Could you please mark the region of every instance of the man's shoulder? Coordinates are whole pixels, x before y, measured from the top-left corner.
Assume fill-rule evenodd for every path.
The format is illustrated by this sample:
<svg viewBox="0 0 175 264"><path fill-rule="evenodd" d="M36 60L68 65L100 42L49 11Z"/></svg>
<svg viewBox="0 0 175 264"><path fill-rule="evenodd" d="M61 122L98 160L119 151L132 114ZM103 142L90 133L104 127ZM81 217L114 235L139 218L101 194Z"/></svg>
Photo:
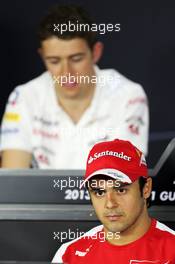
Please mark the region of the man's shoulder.
<svg viewBox="0 0 175 264"><path fill-rule="evenodd" d="M163 244L163 248L167 251L173 251L174 253L175 241L175 231L170 228L166 225L165 224L158 221L155 221L155 223L154 230L152 234L153 242L154 240L156 244L157 242L157 246L160 245L162 247Z"/></svg>
<svg viewBox="0 0 175 264"><path fill-rule="evenodd" d="M79 237L73 240L63 244L58 250L55 255L52 261L52 263L58 263L63 261L62 257L64 256L62 255L77 255L82 256L88 252L88 250L96 240L98 232L100 232L103 228L102 224L93 228Z"/></svg>
<svg viewBox="0 0 175 264"><path fill-rule="evenodd" d="M106 90L110 93L112 92L114 96L115 93L119 94L118 93L126 94L125 95L129 93L136 93L137 95L142 94L146 95L145 94L145 93L142 86L138 83L128 78L119 72L115 69L101 69L97 68L97 73L99 80L98 80L100 84L104 87L108 87L108 89L104 89L105 92Z"/></svg>
<svg viewBox="0 0 175 264"><path fill-rule="evenodd" d="M157 234L158 234L159 237L167 240L171 240L174 241L175 244L175 231L170 228L166 225L158 221L156 221L155 229Z"/></svg>
<svg viewBox="0 0 175 264"><path fill-rule="evenodd" d="M33 79L23 84L18 85L17 88L21 90L27 90L31 91L32 94L33 90L40 90L41 93L41 86L43 90L44 87L48 87L48 83L49 85L51 81L51 77L49 73L49 72L45 71L47 72L45 72Z"/></svg>
<svg viewBox="0 0 175 264"><path fill-rule="evenodd" d="M48 98L50 89L52 86L53 85L51 76L50 75L48 72L44 72L39 76L27 82L28 83L21 84L15 87L15 88L11 93L8 101L14 101L14 99L16 103L24 103L28 105L29 103L29 105L41 102L47 97Z"/></svg>
<svg viewBox="0 0 175 264"><path fill-rule="evenodd" d="M161 252L162 255L168 259L175 260L175 250L174 252L175 244L175 231L170 228L166 225L158 221L156 221L153 236L151 236L149 241L152 241L154 244L157 250L157 251ZM168 261L167 263L169 263ZM174 263L173 261L172 263Z"/></svg>

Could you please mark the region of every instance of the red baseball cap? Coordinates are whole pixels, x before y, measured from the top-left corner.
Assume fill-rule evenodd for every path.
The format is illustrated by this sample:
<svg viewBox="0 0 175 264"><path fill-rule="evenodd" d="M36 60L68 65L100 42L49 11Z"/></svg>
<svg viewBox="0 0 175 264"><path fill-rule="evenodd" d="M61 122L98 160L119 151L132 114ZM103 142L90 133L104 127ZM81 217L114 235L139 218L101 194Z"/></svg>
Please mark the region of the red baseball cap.
<svg viewBox="0 0 175 264"><path fill-rule="evenodd" d="M90 179L94 176L99 175L105 175L118 180L119 181L130 184L135 181L141 176L147 178L148 176L148 171L146 161L144 156L142 152L130 142L124 140L114 139L116 140L102 142L95 144L91 150L88 156L85 175L83 185Z"/></svg>

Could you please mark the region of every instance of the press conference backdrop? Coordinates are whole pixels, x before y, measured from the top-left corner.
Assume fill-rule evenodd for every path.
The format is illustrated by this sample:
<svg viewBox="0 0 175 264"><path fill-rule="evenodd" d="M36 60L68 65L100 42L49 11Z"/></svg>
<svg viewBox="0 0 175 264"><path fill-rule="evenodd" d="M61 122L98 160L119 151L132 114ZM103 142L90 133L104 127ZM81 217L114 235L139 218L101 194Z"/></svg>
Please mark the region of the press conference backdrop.
<svg viewBox="0 0 175 264"><path fill-rule="evenodd" d="M1 3L0 16L0 24L2 41L0 42L1 56L1 86L0 93L1 97L0 112L1 117L4 110L5 103L9 94L16 85L23 83L39 75L44 69L44 68L37 52L38 45L36 33L36 29L39 21L46 12L49 6L58 3L75 3L80 4L86 8L92 15L97 23L121 23L121 28L120 32L109 32L105 34L99 34L99 39L103 41L105 46L104 55L99 64L103 68L116 68L123 74L129 78L142 84L149 98L151 122L150 131L149 158L148 156L149 167L153 167L167 144L175 135L175 123L173 119L175 91L174 86L174 56L175 36L174 32L175 16L175 6L164 7L160 0L152 1L147 7L143 1L121 1L114 0L102 1L98 0L94 1L72 0L63 1L53 0L24 1L20 0L11 1L7 0Z"/></svg>

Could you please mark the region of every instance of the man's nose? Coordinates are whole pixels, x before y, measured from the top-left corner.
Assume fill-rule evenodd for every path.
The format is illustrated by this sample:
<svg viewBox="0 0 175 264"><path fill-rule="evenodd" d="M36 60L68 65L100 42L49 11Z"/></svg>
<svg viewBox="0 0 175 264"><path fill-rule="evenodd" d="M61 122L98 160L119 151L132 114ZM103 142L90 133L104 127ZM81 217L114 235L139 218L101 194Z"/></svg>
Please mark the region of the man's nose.
<svg viewBox="0 0 175 264"><path fill-rule="evenodd" d="M110 208L108 209L113 208L118 206L118 204L117 197L115 191L109 191L111 192L107 192L106 197L106 203L105 204L106 208Z"/></svg>
<svg viewBox="0 0 175 264"><path fill-rule="evenodd" d="M72 66L71 68L70 62L66 61L65 61L63 62L62 62L60 75L64 76L68 76L71 75L72 71Z"/></svg>

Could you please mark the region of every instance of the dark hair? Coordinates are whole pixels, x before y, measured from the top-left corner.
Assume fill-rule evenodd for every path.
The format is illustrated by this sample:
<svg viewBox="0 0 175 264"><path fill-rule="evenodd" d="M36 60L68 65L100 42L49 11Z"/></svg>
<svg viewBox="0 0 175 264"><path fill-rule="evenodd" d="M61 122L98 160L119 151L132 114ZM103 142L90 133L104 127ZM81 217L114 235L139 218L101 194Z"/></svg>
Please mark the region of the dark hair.
<svg viewBox="0 0 175 264"><path fill-rule="evenodd" d="M141 195L142 197L143 195L143 189L147 181L147 178L141 177L139 179L139 184ZM147 206L149 208L151 205L151 194L150 197L149 196L146 200Z"/></svg>
<svg viewBox="0 0 175 264"><path fill-rule="evenodd" d="M54 25L68 24L69 20L71 22L69 23L76 25L78 24L89 25L89 26L93 23L89 15L82 7L74 5L56 5L51 8L46 16L41 20L38 31L38 34L40 42L41 42L51 37L55 36L61 39L69 40L78 37L82 38L86 40L88 45L91 49L96 41L96 33L93 31L87 29L82 31L80 30L74 30L70 31L68 30L63 32L57 31L59 30L54 31Z"/></svg>

